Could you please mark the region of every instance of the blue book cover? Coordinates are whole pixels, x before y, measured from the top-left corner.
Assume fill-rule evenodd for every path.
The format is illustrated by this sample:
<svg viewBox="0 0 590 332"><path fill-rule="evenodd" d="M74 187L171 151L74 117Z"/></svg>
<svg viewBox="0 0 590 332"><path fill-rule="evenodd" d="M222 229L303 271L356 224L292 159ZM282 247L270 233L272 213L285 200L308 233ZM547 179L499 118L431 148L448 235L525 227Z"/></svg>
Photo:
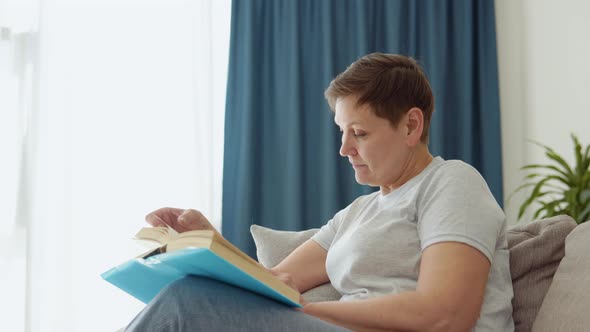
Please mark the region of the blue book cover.
<svg viewBox="0 0 590 332"><path fill-rule="evenodd" d="M135 258L109 270L101 274L102 278L143 302L147 303L157 295L159 291L171 283L188 275L194 275L212 278L268 297L292 307L301 307L301 305L228 261L208 248L187 248L167 253L159 254L145 258Z"/></svg>

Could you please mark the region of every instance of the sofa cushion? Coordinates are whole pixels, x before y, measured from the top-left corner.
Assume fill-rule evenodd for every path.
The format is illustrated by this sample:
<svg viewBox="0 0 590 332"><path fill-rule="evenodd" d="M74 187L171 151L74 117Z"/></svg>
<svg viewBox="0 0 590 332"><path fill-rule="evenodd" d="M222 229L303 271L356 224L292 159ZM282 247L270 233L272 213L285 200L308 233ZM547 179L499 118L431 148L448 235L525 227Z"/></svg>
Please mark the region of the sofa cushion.
<svg viewBox="0 0 590 332"><path fill-rule="evenodd" d="M311 229L303 231L283 231L275 230L254 224L249 228L256 246L258 261L264 266L268 268L272 268L282 261L285 258L296 248L312 237L320 229Z"/></svg>
<svg viewBox="0 0 590 332"><path fill-rule="evenodd" d="M252 235L257 249L257 257L259 262L264 266L268 268L274 267L290 254L296 248L312 237L319 229L312 229L298 232L290 231L279 231L257 225L252 225L250 229ZM311 302L339 300L342 295L329 283L327 283L306 291L303 295L306 301Z"/></svg>
<svg viewBox="0 0 590 332"><path fill-rule="evenodd" d="M564 254L564 239L577 224L568 216L558 216L526 224L519 224L509 229L507 235L510 252L510 266L515 296L513 300L513 315L515 322L516 331L530 331L538 311L560 261ZM290 252L313 236L319 229L312 229L300 232L280 231L256 225L252 225L250 229L257 249L257 256L260 263L268 268L274 267L284 259ZM305 299L311 302L327 300L337 300L341 296L329 283L313 289L303 294Z"/></svg>
<svg viewBox="0 0 590 332"><path fill-rule="evenodd" d="M590 316L588 312L590 305L590 221L576 227L566 238L565 249L565 256L562 260L557 270L534 323L533 332L558 331L587 331L590 326Z"/></svg>
<svg viewBox="0 0 590 332"><path fill-rule="evenodd" d="M571 217L563 215L524 224L519 224L508 229L507 236L510 253L510 268L512 277L514 293L513 303L513 316L515 324L515 331L530 331L537 314L560 262L564 255L565 238L577 224Z"/></svg>

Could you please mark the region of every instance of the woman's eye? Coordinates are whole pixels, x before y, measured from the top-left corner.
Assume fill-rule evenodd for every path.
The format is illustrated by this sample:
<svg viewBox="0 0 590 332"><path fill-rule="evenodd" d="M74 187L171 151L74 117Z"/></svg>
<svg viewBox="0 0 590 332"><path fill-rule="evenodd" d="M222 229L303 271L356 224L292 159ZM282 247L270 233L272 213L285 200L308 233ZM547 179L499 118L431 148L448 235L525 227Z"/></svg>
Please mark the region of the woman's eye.
<svg viewBox="0 0 590 332"><path fill-rule="evenodd" d="M362 132L355 132L352 134L356 137L362 137L366 135L366 133Z"/></svg>

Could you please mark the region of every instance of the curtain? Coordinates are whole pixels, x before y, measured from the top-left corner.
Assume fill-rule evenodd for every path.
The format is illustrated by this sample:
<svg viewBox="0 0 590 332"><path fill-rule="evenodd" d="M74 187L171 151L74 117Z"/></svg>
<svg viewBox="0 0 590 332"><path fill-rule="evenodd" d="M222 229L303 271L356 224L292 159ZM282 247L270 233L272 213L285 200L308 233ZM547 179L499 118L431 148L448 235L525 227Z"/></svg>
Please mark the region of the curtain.
<svg viewBox="0 0 590 332"><path fill-rule="evenodd" d="M24 187L23 169L25 165L25 140L28 127L27 122L32 100L26 98L32 93L32 77L30 51L32 32L25 32L13 34L8 28L2 27L0 33L0 90L2 95L0 99L0 152L2 156L0 168L0 264L3 270L0 276L0 294L4 294L0 306L0 312L12 313L3 318L3 325L8 330L21 332L24 328L26 265L26 226L17 218Z"/></svg>
<svg viewBox="0 0 590 332"><path fill-rule="evenodd" d="M223 232L227 238L253 256L255 249L249 233L249 225L253 223L278 229L296 230L320 226L359 195L376 189L357 185L348 163L338 155L340 137L322 93L333 78L359 57L372 52L400 53L412 56L422 64L431 82L436 100L436 109L432 120L430 146L432 153L448 159L462 159L473 165L483 174L498 202L502 202L501 160L497 69L495 40L494 5L492 1L429 1L281 0L273 1L252 0L234 2L232 6L232 25L226 111L223 189Z"/></svg>
<svg viewBox="0 0 590 332"><path fill-rule="evenodd" d="M23 213L16 221L25 225L27 246L26 294L18 294L26 300L25 331L115 331L127 324L142 308L142 304L101 279L99 274L139 253L130 240L140 227L148 226L143 219L146 213L163 206L200 208L219 228L221 220L221 181L225 87L229 46L230 0L212 0L138 1L134 0L104 1L85 0L77 1L46 0L41 7L40 21L35 60L36 101L31 116L24 154L31 155L24 176L29 183L17 186L16 191L26 189L22 204Z"/></svg>
<svg viewBox="0 0 590 332"><path fill-rule="evenodd" d="M7 0L0 0L0 152L2 159L0 166L0 265L2 269L0 276L0 293L2 297L0 312L4 313L2 317L3 330L20 331L25 330L27 251L26 244L27 228L23 218L26 214L23 210L29 182L25 175L29 162L30 155L27 148L31 114L34 103L34 83L35 41L38 35L38 4L36 0L11 1Z"/></svg>

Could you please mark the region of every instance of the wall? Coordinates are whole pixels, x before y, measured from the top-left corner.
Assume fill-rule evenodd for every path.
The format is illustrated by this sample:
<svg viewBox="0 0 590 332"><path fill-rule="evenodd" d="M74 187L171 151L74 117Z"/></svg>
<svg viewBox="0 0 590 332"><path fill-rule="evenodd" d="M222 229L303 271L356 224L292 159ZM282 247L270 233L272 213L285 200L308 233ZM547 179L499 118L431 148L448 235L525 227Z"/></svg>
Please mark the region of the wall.
<svg viewBox="0 0 590 332"><path fill-rule="evenodd" d="M519 168L526 163L547 163L542 150L526 140L535 140L552 147L568 161L573 161L573 150L569 133L576 133L584 145L590 143L590 131L585 129L590 122L590 100L586 97L590 92L590 44L587 39L590 34L590 3L582 0L553 1L547 0L523 1L496 0L496 16L501 108L504 187L505 200L523 180ZM504 203L509 223L515 223L519 206L524 199L524 192ZM531 219L529 213L523 220Z"/></svg>

